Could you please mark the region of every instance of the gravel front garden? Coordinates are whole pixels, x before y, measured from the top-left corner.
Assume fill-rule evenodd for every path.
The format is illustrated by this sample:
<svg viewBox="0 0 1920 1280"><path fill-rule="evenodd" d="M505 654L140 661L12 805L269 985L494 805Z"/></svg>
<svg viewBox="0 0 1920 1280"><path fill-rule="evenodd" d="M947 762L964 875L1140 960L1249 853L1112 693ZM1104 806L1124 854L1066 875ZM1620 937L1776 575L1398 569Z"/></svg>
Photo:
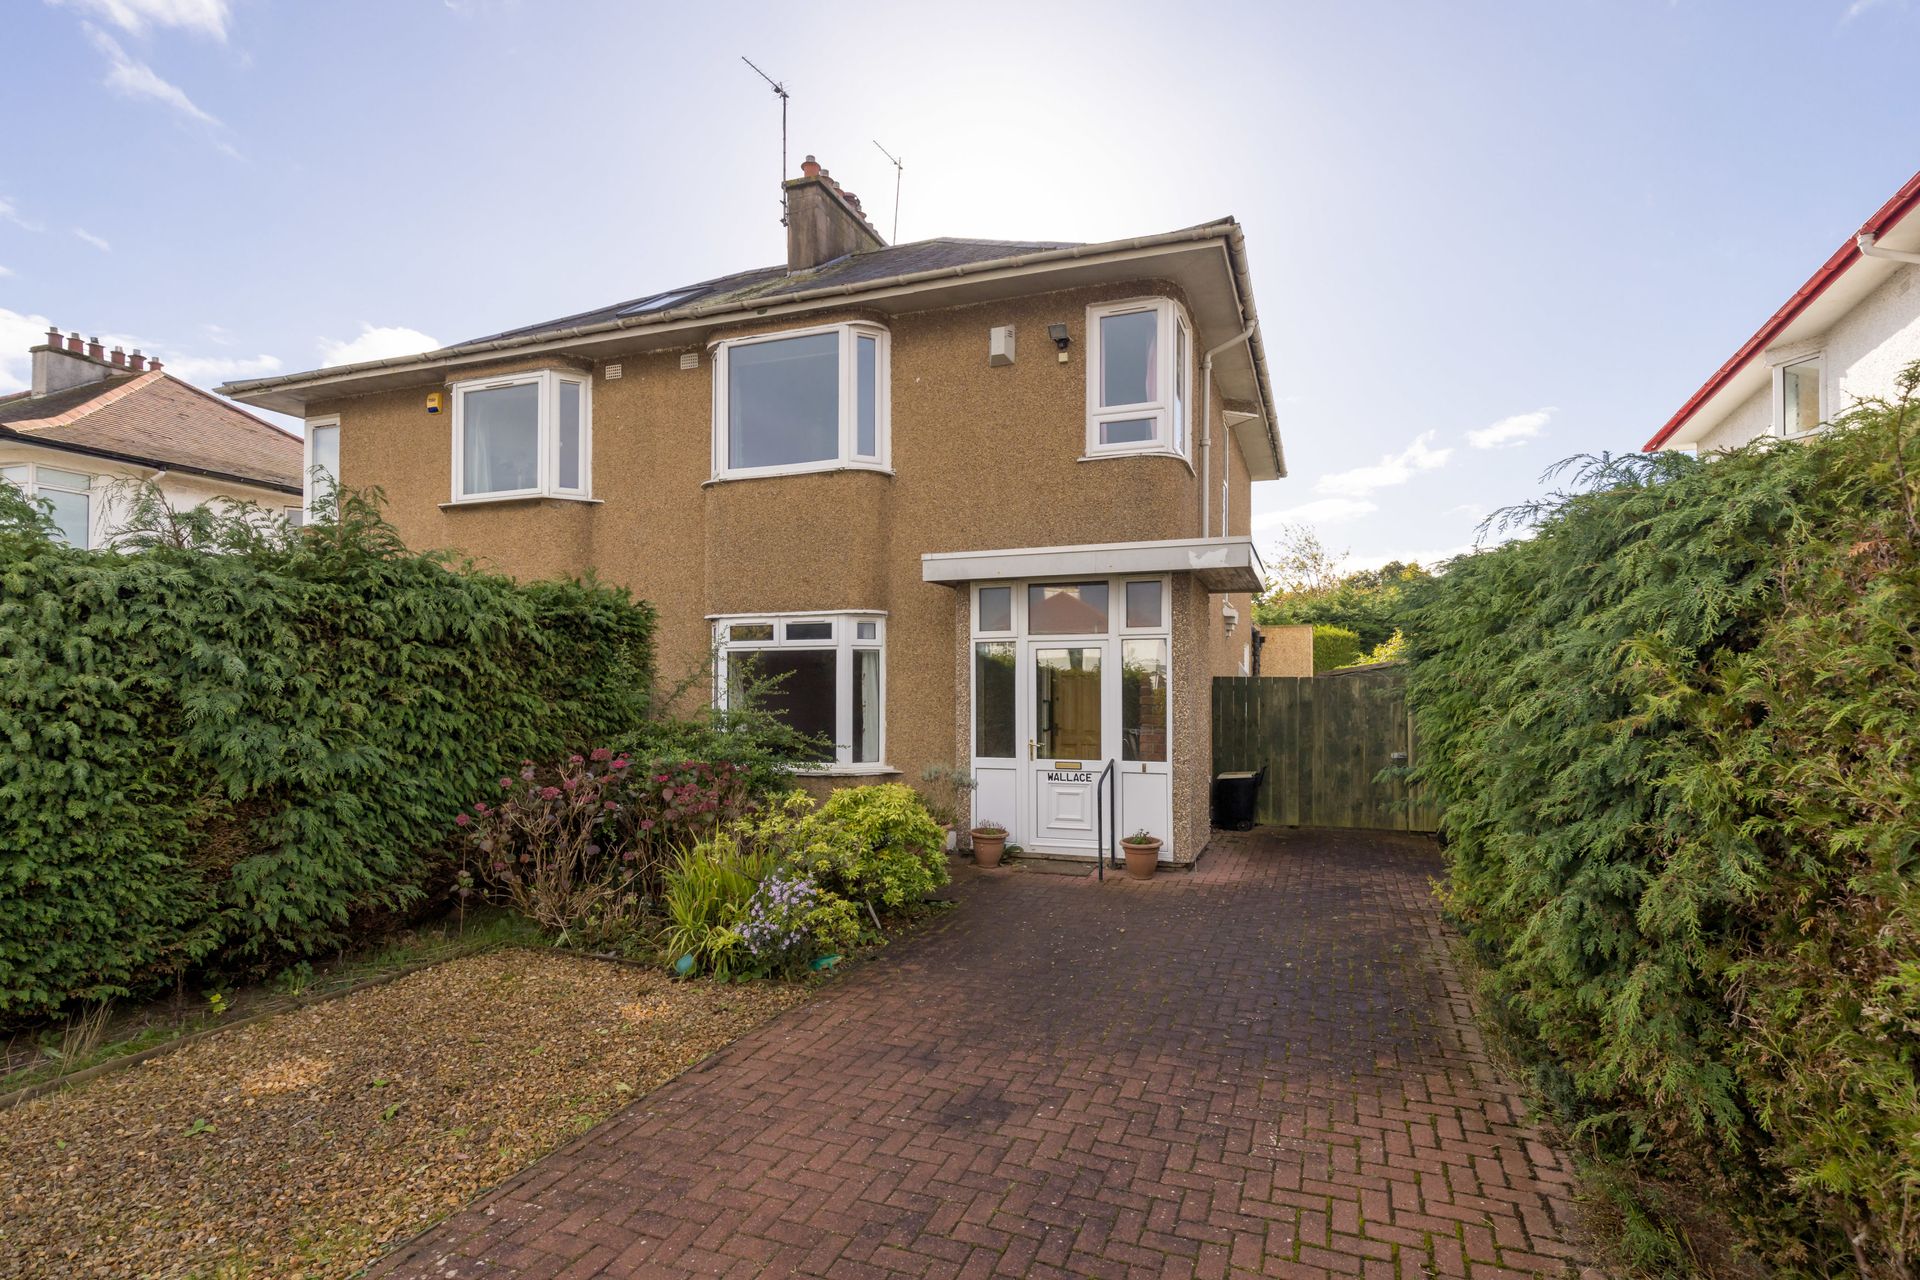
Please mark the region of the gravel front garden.
<svg viewBox="0 0 1920 1280"><path fill-rule="evenodd" d="M551 952L514 949L454 960L386 984L211 1037L76 1088L22 1104L0 1117L0 1274L11 1276L222 1277L254 1275L351 1276L395 1243L809 994L794 984L675 982L656 972Z"/></svg>

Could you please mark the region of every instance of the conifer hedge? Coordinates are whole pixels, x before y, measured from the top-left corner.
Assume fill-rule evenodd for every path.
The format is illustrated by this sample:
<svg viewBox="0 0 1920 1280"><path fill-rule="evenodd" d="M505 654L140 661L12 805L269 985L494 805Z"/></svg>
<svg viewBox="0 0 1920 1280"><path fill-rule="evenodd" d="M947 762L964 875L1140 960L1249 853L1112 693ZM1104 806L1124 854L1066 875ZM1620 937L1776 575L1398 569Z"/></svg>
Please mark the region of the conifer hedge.
<svg viewBox="0 0 1920 1280"><path fill-rule="evenodd" d="M1819 437L1700 460L1678 455L1587 460L1573 489L1517 514L1535 524L1532 537L1455 561L1443 577L1419 585L1409 625L1410 693L1425 749L1420 775L1444 805L1450 874L1444 896L1486 962L1492 1006L1528 1049L1541 1086L1588 1143L1687 1181L1730 1212L1750 1246L1783 1274L1908 1276L1920 1255L1920 518L1918 365L1897 402L1865 405Z"/></svg>
<svg viewBox="0 0 1920 1280"><path fill-rule="evenodd" d="M0 1022L17 1023L85 1001L147 991L202 968L262 965L339 946L370 918L406 907L447 874L445 849L454 814L508 765L632 733L648 714L654 613L622 591L592 582L515 582L404 548L369 500L346 497L334 519L295 531L258 517L168 513L147 498L147 520L126 551L75 551L50 538L42 513L0 483Z"/></svg>

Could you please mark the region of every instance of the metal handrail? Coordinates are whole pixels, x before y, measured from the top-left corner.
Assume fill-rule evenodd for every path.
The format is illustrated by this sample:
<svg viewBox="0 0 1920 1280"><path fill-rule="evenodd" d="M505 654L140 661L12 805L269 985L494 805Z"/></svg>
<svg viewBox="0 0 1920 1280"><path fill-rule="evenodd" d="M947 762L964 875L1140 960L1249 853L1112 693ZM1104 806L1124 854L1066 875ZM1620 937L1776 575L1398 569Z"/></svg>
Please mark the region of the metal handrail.
<svg viewBox="0 0 1920 1280"><path fill-rule="evenodd" d="M1118 869L1117 849L1110 849L1111 837L1117 837L1117 790L1116 761L1110 759L1106 763L1096 783L1096 856L1097 878L1102 884L1110 851L1115 858L1114 866ZM1106 789L1108 810L1103 814L1100 805L1102 787Z"/></svg>

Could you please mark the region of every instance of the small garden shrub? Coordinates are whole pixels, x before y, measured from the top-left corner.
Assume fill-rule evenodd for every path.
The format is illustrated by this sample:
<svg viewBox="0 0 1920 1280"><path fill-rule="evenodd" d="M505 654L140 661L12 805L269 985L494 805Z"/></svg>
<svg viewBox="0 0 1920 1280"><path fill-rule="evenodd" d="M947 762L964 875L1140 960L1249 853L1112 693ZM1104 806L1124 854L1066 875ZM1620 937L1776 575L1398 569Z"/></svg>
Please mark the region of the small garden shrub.
<svg viewBox="0 0 1920 1280"><path fill-rule="evenodd" d="M1723 1210L1778 1275L1909 1277L1920 1263L1920 523L1920 366L1913 367L1899 402L1866 404L1806 442L1761 444L1703 461L1677 454L1588 461L1580 485L1518 514L1536 525L1533 537L1455 561L1442 577L1412 587L1410 695L1424 752L1417 778L1438 793L1449 843L1446 900L1485 961L1491 1010L1529 1054L1538 1084L1596 1150L1688 1183Z"/></svg>
<svg viewBox="0 0 1920 1280"><path fill-rule="evenodd" d="M338 947L381 913L407 909L452 876L448 834L460 804L482 795L510 761L562 759L570 749L638 734L650 711L654 612L622 591L590 581L524 584L404 548L369 496L349 495L311 527L293 530L256 512L198 513L132 531L125 552L73 550L52 538L43 512L0 483L0 1023L47 1017L72 1004L152 991L204 967L270 969Z"/></svg>
<svg viewBox="0 0 1920 1280"><path fill-rule="evenodd" d="M1329 624L1315 624L1313 630L1313 657L1315 674L1354 664L1360 660L1363 652L1361 639L1357 633L1347 628Z"/></svg>
<svg viewBox="0 0 1920 1280"><path fill-rule="evenodd" d="M696 969L720 974L792 972L819 955L846 950L863 936L862 920L883 909L896 912L913 907L948 878L942 835L915 791L901 783L839 789L819 806L803 791L791 791L762 813L734 821L725 831L688 849L667 874L665 899L670 924L663 941L670 959L691 956Z"/></svg>
<svg viewBox="0 0 1920 1280"><path fill-rule="evenodd" d="M500 795L492 802L478 801L454 818L467 840L466 874L562 941L577 937L592 944L628 931L643 915L650 886L639 850L623 834L619 796L637 789L622 786L630 762L602 747L584 755L575 753L558 769L543 774L528 760L516 774L499 777Z"/></svg>

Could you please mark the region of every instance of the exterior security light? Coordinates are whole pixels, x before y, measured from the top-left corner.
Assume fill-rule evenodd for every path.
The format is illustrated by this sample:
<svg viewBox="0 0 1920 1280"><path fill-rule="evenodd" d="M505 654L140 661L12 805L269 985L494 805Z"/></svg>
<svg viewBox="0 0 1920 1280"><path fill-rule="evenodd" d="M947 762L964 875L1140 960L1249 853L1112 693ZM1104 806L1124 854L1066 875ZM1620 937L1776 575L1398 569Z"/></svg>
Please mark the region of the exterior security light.
<svg viewBox="0 0 1920 1280"><path fill-rule="evenodd" d="M1054 343L1057 349L1059 362L1066 362L1068 358L1067 352L1071 341L1069 335L1067 327L1064 323L1053 323L1048 326L1048 336Z"/></svg>

